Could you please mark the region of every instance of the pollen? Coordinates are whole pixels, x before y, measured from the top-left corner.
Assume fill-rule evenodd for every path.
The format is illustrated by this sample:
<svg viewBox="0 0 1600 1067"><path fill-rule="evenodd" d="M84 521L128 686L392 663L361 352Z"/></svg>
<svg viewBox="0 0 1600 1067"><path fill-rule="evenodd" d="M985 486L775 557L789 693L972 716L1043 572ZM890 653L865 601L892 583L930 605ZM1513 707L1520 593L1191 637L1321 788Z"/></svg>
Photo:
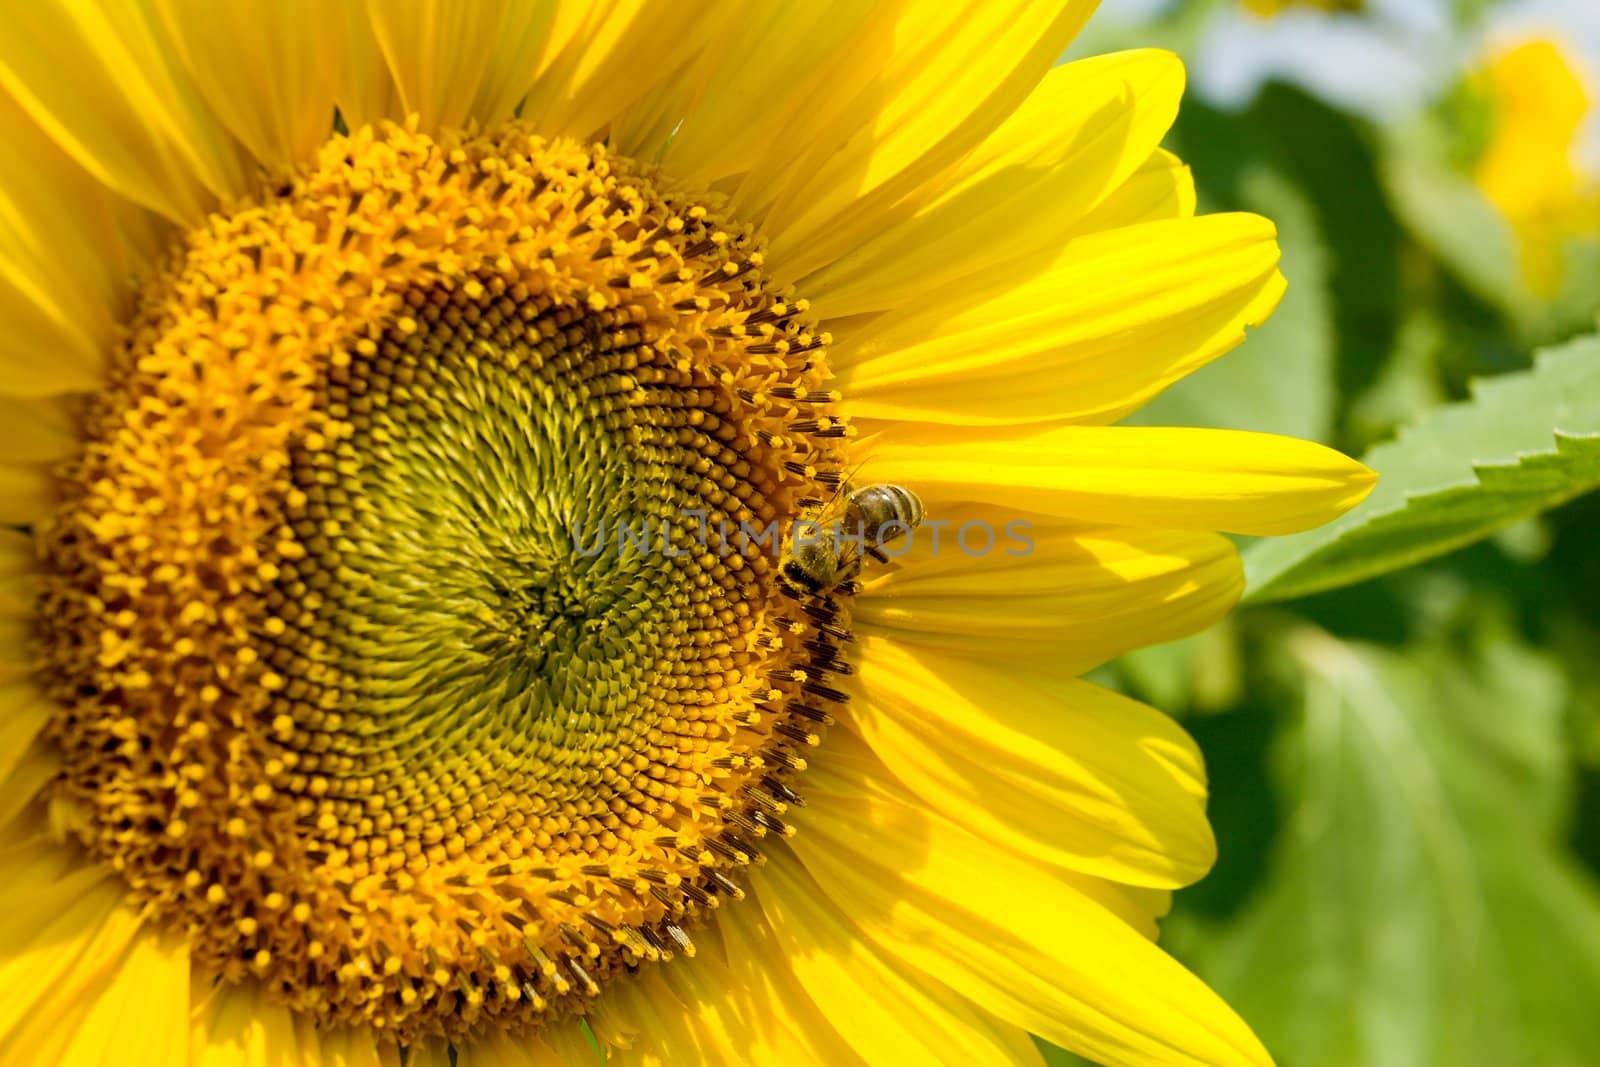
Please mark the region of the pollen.
<svg viewBox="0 0 1600 1067"><path fill-rule="evenodd" d="M813 705L845 698L826 681L844 662L849 593L797 590L770 553L723 544L718 531L780 527L841 482L843 424L807 303L763 278L759 236L701 197L600 146L542 140L523 127L430 137L392 124L333 138L310 164L190 231L143 293L105 386L83 414L84 451L59 472L63 503L38 536L46 576L40 606L40 673L60 706L49 729L64 758L55 796L88 849L123 875L154 916L187 934L194 960L331 1025L361 1023L405 1041L572 1015L638 967L693 953L693 929L724 901L741 899L740 868L760 861L761 838L794 831L777 817L802 803L794 781L828 716Z"/></svg>

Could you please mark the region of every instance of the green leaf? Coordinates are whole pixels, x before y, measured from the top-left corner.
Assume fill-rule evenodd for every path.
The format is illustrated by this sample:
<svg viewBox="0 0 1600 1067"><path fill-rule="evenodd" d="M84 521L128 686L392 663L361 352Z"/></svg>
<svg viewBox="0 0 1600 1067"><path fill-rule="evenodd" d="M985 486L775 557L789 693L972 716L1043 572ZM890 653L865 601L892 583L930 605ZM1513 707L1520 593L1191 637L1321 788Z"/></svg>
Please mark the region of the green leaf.
<svg viewBox="0 0 1600 1067"><path fill-rule="evenodd" d="M1170 137L1171 145L1193 168L1204 210L1247 209L1255 173L1264 168L1292 183L1311 210L1322 257L1334 352L1334 375L1341 400L1358 395L1372 384L1391 349L1400 319L1395 295L1405 289L1404 236L1381 183L1373 133L1367 125L1296 88L1275 82L1264 87L1252 105L1242 113L1223 112L1194 99L1186 100ZM1291 298L1307 284L1298 264L1286 262ZM1254 341L1222 361L1247 358ZM1286 248L1293 233L1285 228Z"/></svg>
<svg viewBox="0 0 1600 1067"><path fill-rule="evenodd" d="M1283 272L1290 282L1288 292L1269 320L1250 334L1247 343L1174 385L1127 421L1134 424L1222 427L1270 432L1315 439L1326 438L1331 425L1335 401L1333 328L1328 292L1328 267L1314 211L1304 194L1283 175L1261 166L1242 175L1238 188L1240 206L1272 219L1278 230Z"/></svg>
<svg viewBox="0 0 1600 1067"><path fill-rule="evenodd" d="M1493 0L1454 0L1452 7L1455 12L1457 24L1463 27L1471 27L1482 19L1495 5Z"/></svg>
<svg viewBox="0 0 1600 1067"><path fill-rule="evenodd" d="M1280 600L1357 582L1467 545L1518 519L1549 508L1600 485L1600 338L1590 337L1541 353L1534 369L1479 381L1470 400L1431 411L1394 441L1372 449L1363 460L1381 475L1377 488L1369 499L1345 517L1311 532L1254 544L1244 553L1251 601Z"/></svg>
<svg viewBox="0 0 1600 1067"><path fill-rule="evenodd" d="M1455 271L1460 280L1481 297L1525 316L1531 314L1534 300L1523 281L1514 237L1503 217L1473 184L1447 166L1446 132L1422 122L1390 137L1383 157L1382 175L1396 212L1418 238Z"/></svg>
<svg viewBox="0 0 1600 1067"><path fill-rule="evenodd" d="M1518 238L1502 214L1467 176L1476 155L1469 146L1452 145L1472 123L1464 121L1459 109L1446 109L1386 133L1380 174L1396 215L1413 235L1477 298L1509 315L1518 337L1536 344L1566 336L1593 319L1596 285L1600 283L1600 247L1593 239L1573 234L1565 242L1561 253L1565 266L1557 294L1535 294L1524 277Z"/></svg>
<svg viewBox="0 0 1600 1067"><path fill-rule="evenodd" d="M1446 403L1450 398L1439 378L1437 358L1449 343L1447 331L1433 307L1423 306L1412 309L1402 322L1390 355L1377 379L1359 396L1352 399L1347 414L1347 436L1367 446L1392 438L1398 428L1409 423L1417 413Z"/></svg>
<svg viewBox="0 0 1600 1067"><path fill-rule="evenodd" d="M1114 661L1115 669L1107 683L1121 691L1127 691L1170 714L1179 715L1188 712L1210 712L1229 707L1238 700L1243 684L1240 641L1235 623L1231 617L1195 636L1130 651Z"/></svg>
<svg viewBox="0 0 1600 1067"><path fill-rule="evenodd" d="M1166 943L1237 1008L1286 1067L1501 1067L1512 1064L1570 1067L1593 1063L1600 1029L1600 895L1560 844L1573 797L1563 735L1567 693L1559 665L1494 633L1467 657L1451 646L1411 646L1404 654L1341 641L1307 625L1291 632L1287 644L1304 677L1303 722L1282 736L1280 792L1293 806L1265 882L1233 921L1170 920Z"/></svg>

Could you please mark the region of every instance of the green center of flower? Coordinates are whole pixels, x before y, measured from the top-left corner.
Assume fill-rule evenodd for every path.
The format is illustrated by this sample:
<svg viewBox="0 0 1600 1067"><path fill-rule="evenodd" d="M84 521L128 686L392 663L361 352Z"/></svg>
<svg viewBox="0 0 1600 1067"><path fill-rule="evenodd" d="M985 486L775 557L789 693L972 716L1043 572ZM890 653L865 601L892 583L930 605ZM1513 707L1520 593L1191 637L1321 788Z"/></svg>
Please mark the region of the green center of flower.
<svg viewBox="0 0 1600 1067"><path fill-rule="evenodd" d="M842 594L797 587L767 546L724 541L720 531L781 529L838 489L840 424L805 305L765 282L755 237L602 147L542 141L522 128L433 139L390 126L332 140L304 173L189 234L167 271L152 280L109 381L86 415L84 454L62 473L64 504L40 536L48 572L41 610L42 675L62 707L51 728L65 759L57 796L81 840L189 937L195 958L231 980L250 979L326 1023L364 1023L408 1040L572 1013L627 969L693 949L692 922L739 890L737 873L798 800L789 783L839 694Z"/></svg>

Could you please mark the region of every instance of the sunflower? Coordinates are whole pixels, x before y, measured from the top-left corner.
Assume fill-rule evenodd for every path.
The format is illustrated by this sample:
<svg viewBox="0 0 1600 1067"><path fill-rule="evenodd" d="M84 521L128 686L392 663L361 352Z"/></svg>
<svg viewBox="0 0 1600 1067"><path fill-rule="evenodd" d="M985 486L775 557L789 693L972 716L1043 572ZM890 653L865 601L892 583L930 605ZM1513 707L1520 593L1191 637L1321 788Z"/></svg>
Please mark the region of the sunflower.
<svg viewBox="0 0 1600 1067"><path fill-rule="evenodd" d="M1565 273L1565 246L1570 240L1600 238L1600 176L1579 166L1577 149L1582 130L1594 105L1589 77L1558 40L1536 36L1494 47L1468 81L1468 90L1483 115L1487 129L1473 166L1473 177L1482 193L1506 219L1517 241L1522 275L1536 295L1553 296L1559 292Z"/></svg>
<svg viewBox="0 0 1600 1067"><path fill-rule="evenodd" d="M1197 216L1187 170L1160 147L1184 80L1171 54L1137 51L1053 67L1092 4L339 4L104 1L23 4L0 35L3 382L0 732L0 1063L577 1065L654 1064L1040 1063L1030 1032L1107 1063L1265 1063L1254 1036L1215 996L1153 944L1171 890L1201 877L1214 855L1196 747L1162 715L1077 677L1110 655L1205 627L1240 594L1239 560L1223 536L1301 530L1352 506L1372 479L1321 446L1256 434L1109 425L1261 323L1283 291L1272 225L1251 215ZM809 581L779 531L875 483L925 505L925 523L848 580Z"/></svg>

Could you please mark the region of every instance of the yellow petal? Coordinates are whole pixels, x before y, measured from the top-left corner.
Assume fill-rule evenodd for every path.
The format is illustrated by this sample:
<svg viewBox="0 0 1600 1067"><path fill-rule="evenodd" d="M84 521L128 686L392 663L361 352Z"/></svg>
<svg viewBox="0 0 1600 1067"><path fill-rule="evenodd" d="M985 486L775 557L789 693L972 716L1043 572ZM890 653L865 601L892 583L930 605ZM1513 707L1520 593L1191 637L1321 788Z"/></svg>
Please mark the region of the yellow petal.
<svg viewBox="0 0 1600 1067"><path fill-rule="evenodd" d="M86 336L55 321L35 302L37 293L24 291L0 276L0 315L8 322L4 340L0 342L0 368L6 376L0 387L4 392L28 395L40 395L92 388L98 383L102 354Z"/></svg>
<svg viewBox="0 0 1600 1067"><path fill-rule="evenodd" d="M515 3L505 14L502 30L483 59L483 70L470 114L482 125L491 126L510 119L533 84L583 27L584 21L595 5L568 3Z"/></svg>
<svg viewBox="0 0 1600 1067"><path fill-rule="evenodd" d="M33 668L29 646L32 640L32 621L25 618L11 618L0 616L0 683L7 683L32 676ZM0 798L1 806L5 798Z"/></svg>
<svg viewBox="0 0 1600 1067"><path fill-rule="evenodd" d="M33 741L7 761L11 764L7 776L0 784L0 829L12 828L40 818L43 808L34 806L44 788L56 778L61 769L58 753L35 731ZM27 733L26 726L17 732Z"/></svg>
<svg viewBox="0 0 1600 1067"><path fill-rule="evenodd" d="M666 976L654 971L636 976L622 987L607 991L604 1014L626 1014L637 1026L626 1053L610 1053L620 1062L651 1067L668 1067L681 1063L703 1064L707 1067L736 1067L741 1061L737 1049L736 1023L714 1004L701 1002L692 995L687 999L666 983Z"/></svg>
<svg viewBox="0 0 1600 1067"><path fill-rule="evenodd" d="M1017 0L952 3L912 0L902 5L886 5L841 58L855 75L821 87L798 127L786 130L774 143L776 149L739 186L734 205L744 208L772 205L765 217L773 273L781 280L801 277L826 265L898 217L906 217L938 190L929 184L989 136L1017 108L1057 60L1095 5L1082 0L1057 5Z"/></svg>
<svg viewBox="0 0 1600 1067"><path fill-rule="evenodd" d="M333 100L347 130L354 131L384 119L404 121L407 117L386 58L373 30L370 7L380 0L341 0L336 4L323 5L321 19L323 30L338 43L339 60L335 67L336 76Z"/></svg>
<svg viewBox="0 0 1600 1067"><path fill-rule="evenodd" d="M888 228L805 280L802 288L822 315L843 316L894 308L956 278L1029 269L1020 262L1055 252L1071 228L1150 158L1176 114L1184 80L1182 64L1169 52L1151 50L1118 53L1054 67L1009 119L955 167L945 187L912 217Z"/></svg>
<svg viewBox="0 0 1600 1067"><path fill-rule="evenodd" d="M33 751L34 744L50 717L54 706L47 696L31 678L0 682L0 789L12 790L12 776ZM28 789L27 782L19 780L15 790L20 793Z"/></svg>
<svg viewBox="0 0 1600 1067"><path fill-rule="evenodd" d="M370 1030L348 1027L333 1029L318 1027L311 1016L297 1014L268 998L258 984L218 981L209 975L194 975L191 985L190 1067L400 1067L399 1049L393 1040L376 1037ZM409 1062L416 1065L426 1062L414 1052Z"/></svg>
<svg viewBox="0 0 1600 1067"><path fill-rule="evenodd" d="M44 1061L67 1067L104 1067L106 1063L163 1064L182 1062L188 1051L188 983L190 970L187 946L180 933L158 934L148 927L141 930L126 953L99 982L82 989L73 1003L60 1006L64 1016L47 1032L42 1025L33 1032L39 1044L30 1050ZM39 1018L41 1024L53 1014L46 1008Z"/></svg>
<svg viewBox="0 0 1600 1067"><path fill-rule="evenodd" d="M1014 285L996 285L983 295L965 291L965 284L923 294L909 315L886 316L862 330L842 332L836 348L842 387L856 417L980 425L1060 420L1108 423L1133 410L1170 384L1244 341L1245 328L1264 322L1284 291L1274 227L1259 216L1236 214L1172 220L1090 235L1071 242L1031 278Z"/></svg>
<svg viewBox="0 0 1600 1067"><path fill-rule="evenodd" d="M679 76L685 65L705 47L714 27L738 14L737 5L721 9L687 0L614 0L594 4L570 0L557 6L547 59L537 71L531 69L523 86L527 93L521 115L548 136L562 134L587 139L601 133L606 126L660 84Z"/></svg>
<svg viewBox="0 0 1600 1067"><path fill-rule="evenodd" d="M444 0L369 0L372 29L393 79L402 115L418 114L424 130L463 126L482 99L486 112L476 117L492 120L505 119L516 101L508 87L522 66L517 97L530 81L556 27L556 5L523 3L512 0L480 0L465 4Z"/></svg>
<svg viewBox="0 0 1600 1067"><path fill-rule="evenodd" d="M279 173L306 159L333 132L333 111L341 89L349 81L355 54L375 48L364 25L341 15L341 5L308 0L231 0L225 4L201 0L156 0L152 8L156 23L167 36L198 91L223 124L261 164Z"/></svg>
<svg viewBox="0 0 1600 1067"><path fill-rule="evenodd" d="M10 12L7 32L0 36L0 84L62 149L108 188L175 221L192 224L212 205L244 190L248 171L238 146L201 98L170 41L154 30L142 5L90 0L67 0L61 3L22 4Z"/></svg>
<svg viewBox="0 0 1600 1067"><path fill-rule="evenodd" d="M1164 149L1157 149L1144 164L1109 196L1074 225L1067 238L1163 220L1192 217L1196 207L1196 194L1191 170L1177 157Z"/></svg>
<svg viewBox="0 0 1600 1067"><path fill-rule="evenodd" d="M1263 1065L1271 1061L1247 1027L1203 984L1126 923L1085 894L933 814L903 791L876 761L854 761L833 749L808 772L806 826L790 843L820 886L880 949L972 1000L980 1008L1104 1065Z"/></svg>
<svg viewBox="0 0 1600 1067"><path fill-rule="evenodd" d="M0 460L0 523L11 525L29 525L49 516L55 508L57 499L55 482L50 473L50 465L46 463L15 462Z"/></svg>
<svg viewBox="0 0 1600 1067"><path fill-rule="evenodd" d="M930 807L975 834L1033 860L1124 883L1174 889L1203 877L1215 859L1215 842L1205 814L1206 780L1200 753L1180 727L1153 709L1067 675L1044 659L1024 668L915 653L890 640L868 637L860 645L848 722L896 775Z"/></svg>
<svg viewBox="0 0 1600 1067"><path fill-rule="evenodd" d="M99 387L104 359L114 340L119 322L131 304L132 278L154 245L157 231L151 215L112 194L50 140L16 103L0 90L0 135L8 149L0 155L0 315L7 325L0 346L0 394L39 395Z"/></svg>
<svg viewBox="0 0 1600 1067"><path fill-rule="evenodd" d="M295 1019L302 1047L310 1050L305 1067L403 1067L399 1046L391 1039L375 1038L370 1031L360 1027L347 1027L331 1030L319 1028L312 1017L301 1015Z"/></svg>
<svg viewBox="0 0 1600 1067"><path fill-rule="evenodd" d="M17 530L0 528L0 584L16 582L32 574L35 569L35 553L32 536Z"/></svg>
<svg viewBox="0 0 1600 1067"><path fill-rule="evenodd" d="M110 872L84 862L82 857L40 835L4 848L7 876L0 888L0 1042L0 1062L9 1062L4 1050L15 1045L17 1030L25 1026L37 1007L64 983L82 983L84 973L119 955L136 933L137 922L123 905L124 890Z"/></svg>
<svg viewBox="0 0 1600 1067"><path fill-rule="evenodd" d="M600 1059L589 1049L584 1049L584 1059L565 1061L546 1039L546 1033L510 1033L505 1030L484 1030L474 1037L462 1038L454 1043L454 1057L450 1053L450 1044L442 1038L430 1038L406 1049L406 1067L584 1067L588 1064L600 1065ZM577 1030L576 1023L563 1021L555 1023Z"/></svg>
<svg viewBox="0 0 1600 1067"><path fill-rule="evenodd" d="M484 1033L472 1039L464 1039L457 1043L456 1067L565 1067L557 1052L538 1034L519 1034L514 1036L502 1030ZM590 1057L598 1064L598 1057ZM408 1061L408 1067L415 1061Z"/></svg>
<svg viewBox="0 0 1600 1067"><path fill-rule="evenodd" d="M64 397L21 397L0 395L0 427L5 427L5 434L0 439L0 463L11 461L48 462L64 459L74 454L79 448L73 413L74 404Z"/></svg>
<svg viewBox="0 0 1600 1067"><path fill-rule="evenodd" d="M625 1063L632 1061L612 1052L607 1055L597 1055L593 1043L575 1019L564 1025L558 1024L549 1028L544 1037L558 1058L557 1062L563 1067L593 1067L597 1064L624 1067Z"/></svg>
<svg viewBox="0 0 1600 1067"><path fill-rule="evenodd" d="M31 618L36 592L36 575L37 565L32 537L17 530L0 528L0 619L26 622ZM0 645L0 662L32 658L18 644Z"/></svg>
<svg viewBox="0 0 1600 1067"><path fill-rule="evenodd" d="M1125 884L1075 873L1064 875L1064 880L1085 895L1112 913L1148 940L1155 941L1160 936L1159 920L1170 912L1174 891Z"/></svg>
<svg viewBox="0 0 1600 1067"><path fill-rule="evenodd" d="M1089 528L1048 516L961 505L933 507L898 565L866 580L852 615L858 628L921 648L980 658L1032 662L1041 657L1075 674L1131 649L1190 635L1218 621L1243 593L1243 573L1235 550L1226 539L1206 532L1110 527Z"/></svg>
<svg viewBox="0 0 1600 1067"><path fill-rule="evenodd" d="M958 436L938 427L922 428L905 425L875 444L866 469L874 479L911 485L935 515L943 507L967 501L1048 514L1088 523L1210 530L1262 535L1289 533L1319 525L1358 504L1372 488L1377 475L1355 461L1319 444L1269 434L1211 429L1071 426Z"/></svg>
<svg viewBox="0 0 1600 1067"><path fill-rule="evenodd" d="M942 1064L954 1067L982 1064L1038 1063L1038 1054L1024 1034L987 1017L947 989L909 973L863 938L847 912L829 901L802 866L784 849L774 848L765 867L753 872L751 880L775 937L775 945L817 1006L868 1064Z"/></svg>
<svg viewBox="0 0 1600 1067"><path fill-rule="evenodd" d="M650 160L659 157L672 174L687 183L704 186L752 167L784 129L810 110L818 93L841 76L864 77L869 71L839 71L842 53L870 21L883 17L881 12L856 0L817 0L793 4L780 0L747 0L725 31L715 35L707 50L677 76L649 95L625 121L612 127L620 149Z"/></svg>
<svg viewBox="0 0 1600 1067"><path fill-rule="evenodd" d="M285 1006L268 1001L256 985L227 982L196 982L193 992L200 1002L192 1007L191 1049L189 1064L193 1067L305 1067L316 1049L302 1047L292 1014Z"/></svg>
<svg viewBox="0 0 1600 1067"><path fill-rule="evenodd" d="M0 831L9 832L39 815L33 806L40 793L60 772L57 750L40 736L56 708L33 676L32 646L33 638L31 618L0 619L0 700Z"/></svg>
<svg viewBox="0 0 1600 1067"><path fill-rule="evenodd" d="M702 1064L708 1067L789 1067L794 1064L867 1065L815 1004L786 963L754 899L721 909L715 923L697 928L693 934L699 949L693 958L679 957L664 967L646 969L628 982L614 983L598 1004L592 1023L603 1041L614 1031L626 1033L630 1047L622 1055L612 1050L610 1063L651 1067L678 1067L683 1064Z"/></svg>
<svg viewBox="0 0 1600 1067"><path fill-rule="evenodd" d="M159 935L142 925L137 910L126 898L123 883L107 870L72 857L63 846L40 842L7 851L7 876L0 897L0 1062L46 1063L66 1067L99 1067L107 1063L184 1063L188 1048L189 959L180 937ZM62 872L63 856L72 867Z"/></svg>

